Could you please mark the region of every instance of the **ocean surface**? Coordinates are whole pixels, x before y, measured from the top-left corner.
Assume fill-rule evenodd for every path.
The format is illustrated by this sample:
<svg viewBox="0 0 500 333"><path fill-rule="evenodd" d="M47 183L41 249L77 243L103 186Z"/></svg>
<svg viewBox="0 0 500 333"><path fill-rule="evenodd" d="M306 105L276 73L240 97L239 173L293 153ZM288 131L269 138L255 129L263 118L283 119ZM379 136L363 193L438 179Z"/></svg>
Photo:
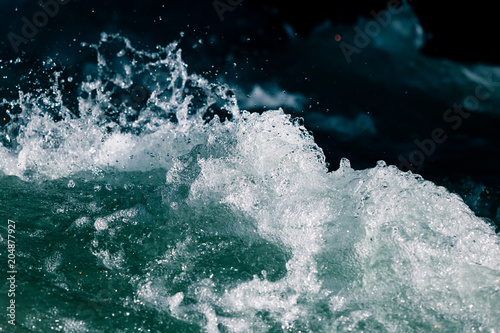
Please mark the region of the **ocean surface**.
<svg viewBox="0 0 500 333"><path fill-rule="evenodd" d="M326 86L322 79L294 81L292 74L303 72L299 63L280 79L268 79L236 59L216 81L213 73L195 73L182 58L182 38L148 51L121 34L101 33L99 42L79 45L94 56L81 62L78 73L66 70L55 57L45 60L2 91L1 105L7 114L0 131L0 202L1 332L493 332L500 328L500 240L496 231L500 217L497 163L471 169L466 165L446 168L459 154L451 154L462 146L469 153L497 155L500 69L489 65L466 65L419 55L423 33L410 7L400 17L393 19L390 28L351 60L370 65L349 65L333 39L332 28L348 40L353 27L319 26L308 40L291 41L284 67L299 55L322 68L341 68ZM416 150L427 151L438 125L450 138L446 145L433 144L440 153L424 155L428 162L405 165L397 156L418 162ZM476 92L492 91L488 100L442 121L442 114ZM473 124L485 124L479 136L474 130L455 131L468 119L456 116L472 112ZM32 64L19 60L0 63L0 69L7 75ZM310 103L313 92L338 106L330 111ZM428 137L415 135L409 140L395 140L426 122ZM402 92L400 98L382 102L385 88ZM369 92L363 100L356 100L352 85ZM8 305L15 299L15 326L10 322ZM388 159L372 163L372 158L383 150ZM268 57L282 60L283 49ZM402 40L396 48L386 41ZM357 103L340 101L347 95ZM369 113L361 104L372 105ZM8 259L16 260L9 269Z"/></svg>

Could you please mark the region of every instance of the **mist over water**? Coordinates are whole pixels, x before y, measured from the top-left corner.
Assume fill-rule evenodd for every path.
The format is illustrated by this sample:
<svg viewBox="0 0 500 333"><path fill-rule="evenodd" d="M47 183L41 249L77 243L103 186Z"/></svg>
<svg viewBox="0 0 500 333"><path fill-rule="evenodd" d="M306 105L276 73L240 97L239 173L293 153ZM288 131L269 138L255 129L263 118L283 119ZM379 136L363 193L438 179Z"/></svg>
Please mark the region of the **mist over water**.
<svg viewBox="0 0 500 333"><path fill-rule="evenodd" d="M102 34L100 43L88 46L97 54L95 62L87 65L83 80L54 69L46 79L44 90L20 92L18 98L2 101L11 119L0 132L0 211L16 220L18 272L16 327L1 325L4 332L107 332L111 331L214 332L341 332L348 331L427 332L435 329L446 332L495 331L500 325L500 243L493 224L476 216L460 197L410 172L403 172L381 161L371 168L355 171L344 158L329 172L324 153L301 120L278 110L251 113L239 109L236 94L229 86L217 84L189 71L176 41L153 52L139 50L124 36Z"/></svg>

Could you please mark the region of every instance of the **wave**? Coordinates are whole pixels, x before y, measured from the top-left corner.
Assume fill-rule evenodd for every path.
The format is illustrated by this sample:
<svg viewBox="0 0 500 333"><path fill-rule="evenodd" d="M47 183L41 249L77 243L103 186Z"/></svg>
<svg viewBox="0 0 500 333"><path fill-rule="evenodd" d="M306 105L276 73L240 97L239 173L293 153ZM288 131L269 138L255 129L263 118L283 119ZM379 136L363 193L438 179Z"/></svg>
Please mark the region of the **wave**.
<svg viewBox="0 0 500 333"><path fill-rule="evenodd" d="M10 122L3 128L0 158L2 205L8 206L22 196L29 204L20 216L27 224L20 224L19 242L32 245L22 253L27 277L20 287L30 291L38 287L43 291L24 304L25 317L18 320L23 327L43 332L57 321L61 329L76 331L103 331L112 327L183 331L232 332L281 330L296 331L428 331L436 327L446 331L494 330L499 325L500 242L491 225L474 215L461 198L411 172L404 173L381 161L372 169L354 170L344 158L336 171L328 172L324 154L299 119L293 119L281 110L251 113L239 109L234 94L228 86L212 84L197 74L188 74L176 42L153 53L135 49L125 37L103 34L101 42L94 46L98 61L78 88L77 109L65 105L66 92L61 73L55 72L52 87L38 94L21 92L17 100L2 102L9 107Z"/></svg>

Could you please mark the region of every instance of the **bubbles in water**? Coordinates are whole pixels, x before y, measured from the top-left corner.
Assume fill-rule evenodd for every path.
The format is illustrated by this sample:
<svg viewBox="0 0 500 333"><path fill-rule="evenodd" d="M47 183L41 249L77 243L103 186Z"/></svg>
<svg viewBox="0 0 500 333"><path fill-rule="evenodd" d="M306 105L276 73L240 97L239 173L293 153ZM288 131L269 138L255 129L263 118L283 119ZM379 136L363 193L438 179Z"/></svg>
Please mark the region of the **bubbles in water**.
<svg viewBox="0 0 500 333"><path fill-rule="evenodd" d="M204 126L207 121L215 117L238 117L239 113L235 98L227 94L227 87L209 83L201 77L194 74L188 74L176 42L152 52L139 51L133 47L128 39L114 35L102 34L100 44L88 46L97 52L97 70L89 70L87 80L78 84L77 106L69 108L60 81L61 72L54 72L52 88L37 93L19 91L19 100L2 101L12 119L0 133L0 170L7 174L26 178L41 177L54 179L71 175L79 171L98 170L112 167L123 170L144 170L148 168L168 167L172 156L179 155L188 151L192 145L186 144L185 136L189 136L194 145L205 140ZM159 149L165 140L177 142L165 151ZM156 152L155 156L150 155L151 150ZM21 110L15 113L8 110Z"/></svg>
<svg viewBox="0 0 500 333"><path fill-rule="evenodd" d="M94 223L95 228L99 231L106 230L108 227L108 221L106 219L102 218L97 218Z"/></svg>
<svg viewBox="0 0 500 333"><path fill-rule="evenodd" d="M61 253L57 252L48 257L45 261L44 266L46 271L51 273L55 272L57 268L61 265L62 260L62 256Z"/></svg>
<svg viewBox="0 0 500 333"><path fill-rule="evenodd" d="M45 282L64 289L68 299L88 298L97 304L109 301L129 318L142 314L133 324L144 324L143 315L158 325L169 319L207 331L395 331L399 332L430 331L437 325L453 331L491 330L499 326L500 243L491 227L472 213L459 197L431 183L379 161L373 169L354 171L347 159L342 159L338 170L328 173L323 153L302 123L279 110L256 113L241 112L227 87L208 83L204 78L188 73L175 43L152 53L136 50L126 38L103 34L100 44L91 46L97 53L97 71L81 84L77 110L67 108L56 76L52 89L38 94L20 92L19 100L3 102L22 109L4 129L0 155L0 171L27 179L53 179L54 186L75 188L77 179L82 196L74 195L65 206L57 206L53 213L70 217L64 236L56 239L58 250L44 260ZM93 330L95 321L82 322L48 311L44 315L58 319L67 330ZM125 288L109 288L111 296L88 296L85 292L104 282L125 281ZM76 263L81 257L90 277L84 279L65 262L71 255ZM137 99L130 94L137 87L144 87L145 98Z"/></svg>

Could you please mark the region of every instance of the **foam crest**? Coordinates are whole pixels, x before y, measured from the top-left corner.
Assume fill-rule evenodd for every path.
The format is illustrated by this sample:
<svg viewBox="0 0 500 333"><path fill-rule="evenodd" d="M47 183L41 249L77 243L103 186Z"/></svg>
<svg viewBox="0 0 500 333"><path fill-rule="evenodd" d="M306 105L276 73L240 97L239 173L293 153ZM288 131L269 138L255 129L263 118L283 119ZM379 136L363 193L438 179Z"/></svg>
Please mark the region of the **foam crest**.
<svg viewBox="0 0 500 333"><path fill-rule="evenodd" d="M114 35L103 34L99 45L88 45L97 52L97 66L87 65L86 81L79 83L75 91L65 90L65 80L61 78L61 72L54 71L51 88L35 93L19 91L19 99L10 101L3 100L2 104L7 107L11 121L5 126L0 134L3 143L0 147L0 170L5 174L18 176L26 179L39 177L55 179L83 171L113 168L130 171L164 167L169 167L172 157L186 153L194 144L205 141L204 125L213 117L239 117L239 112L233 93L225 86L209 83L203 78L195 74L188 74L176 41L166 47L157 47L156 52L146 52L135 49L128 39ZM74 106L68 99L74 94L78 96Z"/></svg>
<svg viewBox="0 0 500 333"><path fill-rule="evenodd" d="M43 301L58 311L30 308L23 310L32 317L64 318L63 328L78 330L99 330L116 314L118 329L171 330L219 332L312 331L316 332L359 331L420 332L440 328L449 331L492 331L499 326L500 242L492 227L474 215L459 197L417 176L379 162L373 169L353 170L344 158L335 172L328 172L324 154L304 126L280 110L258 113L240 112L228 87L212 85L194 74L188 75L175 44L151 53L135 50L125 38L104 35L100 44L93 46L98 56L97 72L81 85L77 114L66 107L57 80L52 90L37 95L20 93L19 101L3 102L21 109L2 132L3 145L0 149L0 171L26 179L50 179L37 185L11 177L0 177L6 201L21 197L42 207L57 200L56 208L27 216L29 232L18 236L33 246L25 256L33 282L40 278L36 267L45 272ZM73 300L89 300L91 306L102 304L103 317L96 321L71 318L79 310ZM129 99L116 100L117 94L136 85L137 79L148 93L148 98L135 104ZM45 331L51 323L27 321L23 325ZM53 250L51 256L36 261L49 239ZM111 286L94 293L105 282ZM154 79L142 81L144 75Z"/></svg>
<svg viewBox="0 0 500 333"><path fill-rule="evenodd" d="M269 276L266 271L235 283L224 283L212 276L189 282L191 287L171 295L160 278L146 278L144 284L155 287L145 294L141 292L137 297L152 307L160 299L165 311L180 320L192 323L202 321L206 330L216 332L217 323L230 331L265 331L276 327L295 330L344 331L365 329L395 331L417 331L421 328L445 327L453 330L468 327L479 330L498 327L498 283L500 279L500 267L496 259L500 251L500 243L491 226L475 216L459 197L411 173L404 173L382 162L372 169L356 171L344 159L337 171L328 174L322 153L305 129L280 111L271 111L261 115L243 113L242 117L226 128L232 135L196 148L167 173L168 194L163 197L165 202L173 201L170 191L185 189L189 193L175 199L195 211L214 204L232 212L230 225L218 221L214 229L222 233L244 223L243 228L230 234L237 239L254 238L268 242L287 254L285 270L278 279ZM195 269L189 257L196 243L194 238L179 248L186 263L185 272Z"/></svg>

